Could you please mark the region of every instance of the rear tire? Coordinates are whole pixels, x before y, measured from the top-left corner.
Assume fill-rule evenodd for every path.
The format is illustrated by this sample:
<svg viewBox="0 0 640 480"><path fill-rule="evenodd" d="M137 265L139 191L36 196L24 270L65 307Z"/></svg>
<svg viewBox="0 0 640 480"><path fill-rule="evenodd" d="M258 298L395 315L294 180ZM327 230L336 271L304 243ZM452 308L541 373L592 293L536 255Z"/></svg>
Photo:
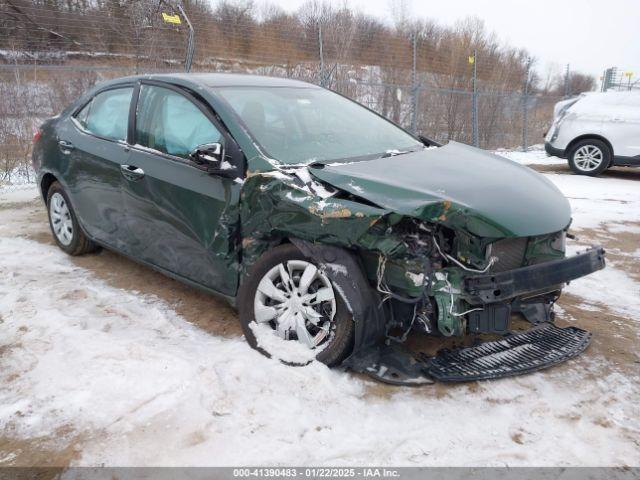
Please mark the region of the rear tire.
<svg viewBox="0 0 640 480"><path fill-rule="evenodd" d="M289 272L295 271L291 278L293 283L290 296L294 298L293 288L300 288L302 278L300 274L305 265L318 266L314 260L306 257L292 244L283 244L264 253L255 264L240 289L238 298L240 320L245 337L250 346L270 358L277 357L286 364L295 365L305 365L314 357L313 350L309 349L309 361L289 361L281 356L278 351L268 351L267 347L259 343L253 329L259 325L256 319L256 303L262 307L265 296L259 292L259 287L264 278L274 278L274 271L282 264ZM332 322L327 321L329 332L328 337L316 348L320 350L315 359L329 366L335 366L342 362L350 353L353 347L354 327L352 316L336 288L330 284L335 302L335 311ZM276 328L281 317L279 314L274 320L260 323L269 325L276 337ZM280 289L278 296L282 292L288 293L278 278L272 282ZM313 335L317 333L307 319L307 324ZM326 302L317 305L316 309L326 308ZM296 338L287 341L298 341L295 331L291 330ZM276 301L274 305L278 308L280 304ZM326 282L321 288L327 288ZM324 276L324 282L329 280ZM324 275L318 270L320 276ZM306 297L303 292L302 298Z"/></svg>
<svg viewBox="0 0 640 480"><path fill-rule="evenodd" d="M609 147L605 142L595 139L586 139L580 141L573 146L570 151L568 157L569 166L574 173L581 175L594 176L598 176L610 167L612 160L612 153Z"/></svg>
<svg viewBox="0 0 640 480"><path fill-rule="evenodd" d="M47 208L50 227L57 246L70 255L75 256L96 251L99 247L86 236L80 227L79 223L67 194L66 193L60 183L56 181L52 183L47 192Z"/></svg>

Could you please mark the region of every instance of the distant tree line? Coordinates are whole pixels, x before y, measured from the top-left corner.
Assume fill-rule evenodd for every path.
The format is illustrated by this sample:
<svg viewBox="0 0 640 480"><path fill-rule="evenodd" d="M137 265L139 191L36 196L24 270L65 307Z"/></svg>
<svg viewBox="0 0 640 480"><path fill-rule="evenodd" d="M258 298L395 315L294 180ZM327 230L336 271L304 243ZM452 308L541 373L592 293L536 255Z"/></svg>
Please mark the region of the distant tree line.
<svg viewBox="0 0 640 480"><path fill-rule="evenodd" d="M471 144L473 72L477 70L478 136L482 148L513 147L540 142L551 121L552 106L560 99L595 88L595 78L557 67L541 74L527 51L506 45L477 18L467 18L447 27L429 19L412 20L401 0L395 0L388 22L346 7L337 8L316 0L310 0L292 14L273 4L255 4L248 0L183 0L182 4L195 29L194 71L229 71L292 77L321 84L360 102L400 124L441 141L456 140ZM96 82L117 76L157 71L182 70L187 46L187 27L182 16L179 24L165 22L161 13L180 16L177 0L0 0L0 182L6 181L16 169L28 172L31 137L43 118L56 114Z"/></svg>
<svg viewBox="0 0 640 480"><path fill-rule="evenodd" d="M385 70L379 79L387 83L407 83L406 71L412 69L414 40L417 71L433 73L434 86L445 88L469 88L472 74L468 58L477 50L477 73L481 87L491 91L517 91L523 87L530 57L527 51L505 45L476 18L469 18L450 26L443 26L431 19L411 20L401 3L396 2L392 22L385 23L365 13L357 13L347 7L336 8L315 0L309 1L292 14L274 4L257 6L251 0L229 1L184 0L183 5L195 28L196 61L203 65L214 60L243 61L248 65L263 65L276 63L298 74L301 65L320 62L320 38L326 77L338 82L356 66L375 66ZM177 13L175 0L3 0L0 4L0 49L30 53L42 61L68 60L67 52L85 53L94 56L110 54L115 58L135 58L146 67L166 67L181 61L186 43L185 25L176 26L162 21L161 12ZM563 96L594 89L595 78L574 72L570 73L568 89L562 71L543 80L533 70L529 80L529 91Z"/></svg>

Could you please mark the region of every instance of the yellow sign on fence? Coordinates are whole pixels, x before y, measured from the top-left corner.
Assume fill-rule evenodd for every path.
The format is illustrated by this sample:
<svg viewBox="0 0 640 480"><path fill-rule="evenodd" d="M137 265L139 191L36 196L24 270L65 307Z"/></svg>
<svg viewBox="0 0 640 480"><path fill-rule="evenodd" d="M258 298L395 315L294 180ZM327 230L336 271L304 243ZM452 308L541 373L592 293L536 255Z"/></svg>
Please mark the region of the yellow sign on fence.
<svg viewBox="0 0 640 480"><path fill-rule="evenodd" d="M179 16L177 14L173 15L168 14L162 11L162 15L164 22L179 25L181 24L181 20Z"/></svg>

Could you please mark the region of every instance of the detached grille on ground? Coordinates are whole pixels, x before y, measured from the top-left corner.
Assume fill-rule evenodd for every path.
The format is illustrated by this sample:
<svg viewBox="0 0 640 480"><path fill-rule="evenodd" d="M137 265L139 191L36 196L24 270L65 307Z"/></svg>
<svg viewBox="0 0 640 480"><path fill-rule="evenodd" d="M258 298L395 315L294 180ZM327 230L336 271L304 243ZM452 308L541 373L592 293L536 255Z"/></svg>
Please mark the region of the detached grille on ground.
<svg viewBox="0 0 640 480"><path fill-rule="evenodd" d="M585 350L591 340L591 333L575 327L560 328L551 324L543 324L531 330L507 336L502 340L483 343L477 346L451 350L442 350L434 357L428 359L428 373L432 378L445 382L467 381L507 377L535 371L555 365L575 356Z"/></svg>

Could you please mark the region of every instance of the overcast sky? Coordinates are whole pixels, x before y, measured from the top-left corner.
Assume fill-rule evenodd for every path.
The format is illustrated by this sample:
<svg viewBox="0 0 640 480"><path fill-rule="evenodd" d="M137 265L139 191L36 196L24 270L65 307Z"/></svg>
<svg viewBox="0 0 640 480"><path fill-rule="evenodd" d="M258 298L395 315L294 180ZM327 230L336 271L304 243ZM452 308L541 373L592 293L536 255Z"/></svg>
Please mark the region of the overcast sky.
<svg viewBox="0 0 640 480"><path fill-rule="evenodd" d="M494 30L501 39L517 47L524 47L538 59L538 71L543 73L549 64L556 64L561 71L568 62L571 68L595 75L597 79L605 68L615 66L626 71L634 71L634 80L640 79L640 0L547 0L523 1L511 0L406 0L412 14L418 17L434 19L443 25L449 25L466 16L475 15L483 19L490 30ZM348 0L347 4L355 9L383 19L390 19L391 11L390 0ZM270 0L289 11L297 9L305 0ZM344 0L331 0L337 6L344 4Z"/></svg>

